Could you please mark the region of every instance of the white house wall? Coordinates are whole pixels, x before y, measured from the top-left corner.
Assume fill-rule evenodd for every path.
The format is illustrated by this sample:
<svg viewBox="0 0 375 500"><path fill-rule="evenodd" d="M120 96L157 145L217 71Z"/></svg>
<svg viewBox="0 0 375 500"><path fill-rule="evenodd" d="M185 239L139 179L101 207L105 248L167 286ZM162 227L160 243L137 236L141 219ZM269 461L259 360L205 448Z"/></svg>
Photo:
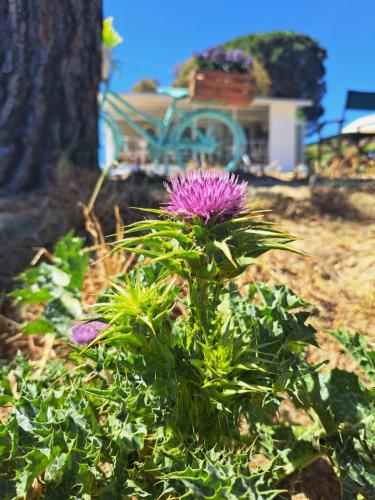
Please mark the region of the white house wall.
<svg viewBox="0 0 375 500"><path fill-rule="evenodd" d="M276 165L280 166L283 171L292 171L296 165L296 107L290 103L286 102L271 102L269 106L269 160L270 164Z"/></svg>
<svg viewBox="0 0 375 500"><path fill-rule="evenodd" d="M108 125L104 123L103 130L105 149L105 153L104 157L106 166L112 163L115 159L115 144L113 135Z"/></svg>

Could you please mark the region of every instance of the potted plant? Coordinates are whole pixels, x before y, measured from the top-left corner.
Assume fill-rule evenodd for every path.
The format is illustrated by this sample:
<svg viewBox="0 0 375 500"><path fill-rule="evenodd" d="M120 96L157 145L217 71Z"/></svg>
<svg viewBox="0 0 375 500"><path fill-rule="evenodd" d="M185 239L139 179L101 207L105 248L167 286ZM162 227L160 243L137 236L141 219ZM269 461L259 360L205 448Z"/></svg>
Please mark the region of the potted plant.
<svg viewBox="0 0 375 500"><path fill-rule="evenodd" d="M194 54L196 69L192 72L190 82L190 96L195 99L202 100L218 100L230 105L239 106L246 106L252 101L254 94L255 81L252 75L252 58L244 53L242 49L225 50L221 47L212 47L201 53Z"/></svg>

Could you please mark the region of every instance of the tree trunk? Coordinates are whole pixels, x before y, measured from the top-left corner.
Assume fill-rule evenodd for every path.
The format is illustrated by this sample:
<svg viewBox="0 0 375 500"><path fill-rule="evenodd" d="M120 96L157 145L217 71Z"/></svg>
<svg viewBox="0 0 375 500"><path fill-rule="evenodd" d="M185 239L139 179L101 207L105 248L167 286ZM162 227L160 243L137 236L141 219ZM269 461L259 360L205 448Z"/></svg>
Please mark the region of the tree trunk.
<svg viewBox="0 0 375 500"><path fill-rule="evenodd" d="M56 169L65 166L98 169L98 116L97 95L100 78L101 54L102 2L97 0L0 0L0 186L3 192L22 192L43 186L52 179Z"/></svg>

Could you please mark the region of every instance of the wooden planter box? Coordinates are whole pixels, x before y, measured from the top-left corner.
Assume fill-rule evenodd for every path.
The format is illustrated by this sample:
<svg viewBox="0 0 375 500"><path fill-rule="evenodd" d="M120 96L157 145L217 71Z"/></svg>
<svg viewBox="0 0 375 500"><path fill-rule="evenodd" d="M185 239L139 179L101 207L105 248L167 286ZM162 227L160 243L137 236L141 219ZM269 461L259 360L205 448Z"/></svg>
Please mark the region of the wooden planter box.
<svg viewBox="0 0 375 500"><path fill-rule="evenodd" d="M200 70L195 70L191 75L189 89L190 97L197 100L212 100L219 101L224 104L239 107L245 107L250 104L254 97L255 81L251 74L243 74L227 73L218 71Z"/></svg>

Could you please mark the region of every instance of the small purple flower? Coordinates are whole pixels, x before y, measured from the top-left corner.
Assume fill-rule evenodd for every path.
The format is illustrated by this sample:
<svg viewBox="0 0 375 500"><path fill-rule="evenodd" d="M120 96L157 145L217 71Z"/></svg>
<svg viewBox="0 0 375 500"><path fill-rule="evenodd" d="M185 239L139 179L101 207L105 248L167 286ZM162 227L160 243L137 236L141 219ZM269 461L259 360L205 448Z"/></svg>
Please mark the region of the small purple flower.
<svg viewBox="0 0 375 500"><path fill-rule="evenodd" d="M88 344L92 342L100 333L108 327L106 323L98 321L94 321L86 322L82 321L78 321L73 324L71 332L72 332L72 339L78 344Z"/></svg>
<svg viewBox="0 0 375 500"><path fill-rule="evenodd" d="M224 63L226 59L226 52L220 47L212 47L206 51L208 56L204 58L210 59L215 63L219 65Z"/></svg>
<svg viewBox="0 0 375 500"><path fill-rule="evenodd" d="M215 46L207 49L201 53L194 53L193 56L196 60L200 69L208 69L218 71L223 71L231 73L245 73L250 71L252 66L252 58L246 55L242 49L225 50L222 46Z"/></svg>
<svg viewBox="0 0 375 500"><path fill-rule="evenodd" d="M164 205L164 210L181 216L186 219L190 219L195 216L202 218L206 224L215 216L220 220L229 219L245 211L246 207L246 202L247 182L244 181L239 184L237 176L225 172L207 171L201 169L197 169L185 174L172 178L170 184L165 183L166 190L169 194L169 199Z"/></svg>

